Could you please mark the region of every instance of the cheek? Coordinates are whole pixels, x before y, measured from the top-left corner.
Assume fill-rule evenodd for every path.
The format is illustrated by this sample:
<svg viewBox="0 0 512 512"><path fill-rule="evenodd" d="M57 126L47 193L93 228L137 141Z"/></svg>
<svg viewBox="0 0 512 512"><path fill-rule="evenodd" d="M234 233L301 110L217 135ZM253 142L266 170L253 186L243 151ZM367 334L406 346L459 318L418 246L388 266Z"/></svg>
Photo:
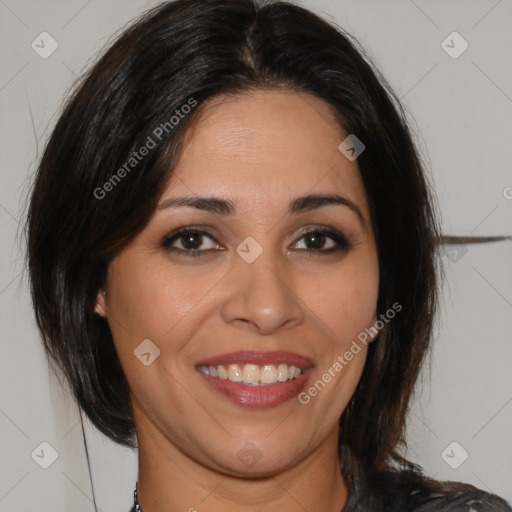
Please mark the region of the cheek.
<svg viewBox="0 0 512 512"><path fill-rule="evenodd" d="M370 325L375 320L379 286L378 266L376 262L368 262L368 264L352 264L346 264L321 276L308 277L305 286L309 291L306 296L306 303L327 325L340 341L346 341L348 337L353 337Z"/></svg>
<svg viewBox="0 0 512 512"><path fill-rule="evenodd" d="M150 339L162 350L161 339L187 310L187 299L182 290L176 288L175 284L166 273L165 267L156 263L149 265L145 264L143 256L137 258L126 253L121 255L112 262L109 271L109 284L108 313L109 323L117 350L121 359L130 364L134 362L132 356L135 349L144 339Z"/></svg>
<svg viewBox="0 0 512 512"><path fill-rule="evenodd" d="M328 337L324 338L318 357L320 363L316 377L304 391L301 403L308 403L312 415L323 416L323 424L327 426L336 423L356 390L365 365L368 347L361 339L361 334L368 340L365 330L374 324L379 285L378 272L375 265L348 265L330 274L328 278L323 278L314 295L315 306L310 307L321 319Z"/></svg>
<svg viewBox="0 0 512 512"><path fill-rule="evenodd" d="M197 299L198 291L193 282L175 275L167 264L142 255L133 256L126 253L112 262L109 272L109 311L113 317L124 320L129 331L145 336L151 334L155 336L162 334L162 329L168 328L189 311ZM151 259L151 265L146 264Z"/></svg>

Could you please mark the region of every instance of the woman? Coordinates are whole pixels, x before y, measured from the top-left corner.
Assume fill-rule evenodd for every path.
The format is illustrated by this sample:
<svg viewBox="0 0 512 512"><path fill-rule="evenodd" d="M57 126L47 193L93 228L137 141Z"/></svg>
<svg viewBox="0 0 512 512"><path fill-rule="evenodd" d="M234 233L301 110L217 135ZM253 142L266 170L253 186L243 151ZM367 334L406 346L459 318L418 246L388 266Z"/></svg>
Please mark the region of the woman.
<svg viewBox="0 0 512 512"><path fill-rule="evenodd" d="M80 83L59 119L44 153L33 190L28 221L30 276L36 317L50 361L68 380L80 406L102 432L120 444L138 448L139 470L133 510L153 511L198 510L305 510L342 511L511 510L505 501L468 485L430 480L401 455L409 400L431 340L438 286L437 246L440 236L431 196L398 100L348 36L304 9L285 3L258 4L250 0L177 0L153 9L123 33Z"/></svg>

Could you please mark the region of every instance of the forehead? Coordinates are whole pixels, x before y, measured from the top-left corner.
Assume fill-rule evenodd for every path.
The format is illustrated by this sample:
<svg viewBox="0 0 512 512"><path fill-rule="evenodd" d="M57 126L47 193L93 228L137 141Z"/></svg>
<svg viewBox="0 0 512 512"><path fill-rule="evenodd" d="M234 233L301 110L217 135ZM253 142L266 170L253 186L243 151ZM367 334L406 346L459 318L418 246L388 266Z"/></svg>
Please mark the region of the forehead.
<svg viewBox="0 0 512 512"><path fill-rule="evenodd" d="M258 91L233 96L216 98L204 107L200 115L187 131L181 155L164 196L208 193L230 197L244 205L244 200L270 203L310 193L327 193L338 192L360 201L363 211L366 206L366 198L357 163L344 157L337 148L346 135L336 121L328 104L313 96L286 91Z"/></svg>

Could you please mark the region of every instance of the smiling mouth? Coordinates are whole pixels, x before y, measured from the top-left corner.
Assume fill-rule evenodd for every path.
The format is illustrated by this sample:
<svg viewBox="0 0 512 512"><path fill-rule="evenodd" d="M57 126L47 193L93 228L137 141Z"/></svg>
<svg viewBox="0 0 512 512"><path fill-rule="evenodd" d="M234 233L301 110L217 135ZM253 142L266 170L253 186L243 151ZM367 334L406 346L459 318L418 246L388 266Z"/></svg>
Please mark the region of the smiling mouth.
<svg viewBox="0 0 512 512"><path fill-rule="evenodd" d="M252 364L235 363L227 365L202 365L198 367L199 371L206 375L223 380L227 380L251 386L266 386L285 382L296 379L304 373L304 369L300 367L283 363L277 365L273 364L256 365Z"/></svg>
<svg viewBox="0 0 512 512"><path fill-rule="evenodd" d="M253 408L268 408L284 404L298 395L312 376L314 368L313 362L310 358L288 351L265 351L250 349L228 353L196 361L195 368L212 390L222 395L238 406Z"/></svg>

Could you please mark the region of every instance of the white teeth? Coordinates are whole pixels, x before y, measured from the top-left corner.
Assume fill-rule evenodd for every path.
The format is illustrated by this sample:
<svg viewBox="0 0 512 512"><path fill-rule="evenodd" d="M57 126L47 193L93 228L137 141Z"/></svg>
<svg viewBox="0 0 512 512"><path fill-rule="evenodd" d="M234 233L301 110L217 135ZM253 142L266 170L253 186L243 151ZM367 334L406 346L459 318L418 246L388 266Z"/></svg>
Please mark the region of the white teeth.
<svg viewBox="0 0 512 512"><path fill-rule="evenodd" d="M228 379L228 371L222 366L218 366L217 369L219 378L226 380Z"/></svg>
<svg viewBox="0 0 512 512"><path fill-rule="evenodd" d="M277 380L277 372L276 367L272 364L268 365L264 365L261 370L261 379L260 379L262 384L271 384L276 382Z"/></svg>
<svg viewBox="0 0 512 512"><path fill-rule="evenodd" d="M243 368L243 382L247 384L257 384L260 380L260 368L256 365L250 364L246 364Z"/></svg>
<svg viewBox="0 0 512 512"><path fill-rule="evenodd" d="M277 368L277 379L279 382L283 382L287 380L288 380L288 366L285 364L279 364Z"/></svg>
<svg viewBox="0 0 512 512"><path fill-rule="evenodd" d="M243 381L243 377L242 372L239 365L237 364L230 364L228 368L228 379L233 382L239 382Z"/></svg>
<svg viewBox="0 0 512 512"><path fill-rule="evenodd" d="M198 368L200 371L210 376L234 382L239 382L248 385L267 385L294 379L300 376L303 372L302 368L291 365L289 366L281 362L277 367L273 364L267 364L260 366L252 364L231 364L226 367L221 365L215 366L208 366L204 365Z"/></svg>

